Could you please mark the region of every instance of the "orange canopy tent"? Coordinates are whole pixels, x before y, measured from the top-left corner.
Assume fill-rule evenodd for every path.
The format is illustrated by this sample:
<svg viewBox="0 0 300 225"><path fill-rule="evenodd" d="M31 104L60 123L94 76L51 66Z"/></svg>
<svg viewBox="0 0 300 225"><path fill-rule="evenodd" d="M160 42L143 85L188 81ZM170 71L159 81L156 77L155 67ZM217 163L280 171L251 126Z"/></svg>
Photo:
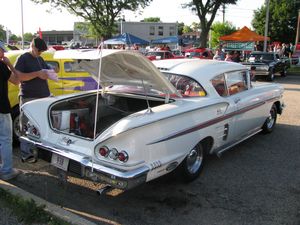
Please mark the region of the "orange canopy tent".
<svg viewBox="0 0 300 225"><path fill-rule="evenodd" d="M252 31L246 26L243 27L243 28L229 35L222 36L218 39L220 40L223 41L227 41L244 42L250 42L263 41L265 40L265 36L259 35L253 31ZM268 38L267 36L267 40L270 40L269 36Z"/></svg>

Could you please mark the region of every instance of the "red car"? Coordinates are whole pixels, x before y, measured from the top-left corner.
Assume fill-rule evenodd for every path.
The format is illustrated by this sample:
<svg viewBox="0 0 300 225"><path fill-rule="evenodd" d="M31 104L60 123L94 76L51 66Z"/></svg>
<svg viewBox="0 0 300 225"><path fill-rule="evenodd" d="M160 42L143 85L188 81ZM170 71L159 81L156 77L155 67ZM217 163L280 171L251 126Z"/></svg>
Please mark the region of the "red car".
<svg viewBox="0 0 300 225"><path fill-rule="evenodd" d="M152 61L153 60L158 60L169 59L180 58L184 58L184 56L181 56L173 54L171 51L164 50L161 50L157 51L150 51L145 54L145 55L148 59Z"/></svg>
<svg viewBox="0 0 300 225"><path fill-rule="evenodd" d="M294 65L299 64L300 54L300 44L298 44L300 43L296 44L294 52L291 57L292 64Z"/></svg>
<svg viewBox="0 0 300 225"><path fill-rule="evenodd" d="M189 49L186 49L185 52L185 57L193 58L208 59L213 59L213 54L211 50L207 48L193 48Z"/></svg>

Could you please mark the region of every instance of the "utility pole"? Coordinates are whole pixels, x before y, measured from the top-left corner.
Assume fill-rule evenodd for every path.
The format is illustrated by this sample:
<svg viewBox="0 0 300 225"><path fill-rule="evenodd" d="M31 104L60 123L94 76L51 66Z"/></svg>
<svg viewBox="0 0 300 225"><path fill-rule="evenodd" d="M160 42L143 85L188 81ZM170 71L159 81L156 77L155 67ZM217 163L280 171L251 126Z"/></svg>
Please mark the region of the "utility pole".
<svg viewBox="0 0 300 225"><path fill-rule="evenodd" d="M266 8L266 17L265 26L264 41L264 49L263 49L265 53L267 50L267 38L268 32L269 16L269 1L271 0L265 0Z"/></svg>
<svg viewBox="0 0 300 225"><path fill-rule="evenodd" d="M298 20L297 25L296 35L295 44L295 48L297 44L298 44L299 40L299 33L300 19L300 8L298 11L298 18L297 22Z"/></svg>
<svg viewBox="0 0 300 225"><path fill-rule="evenodd" d="M222 7L223 19L223 23L225 23L225 4L223 4Z"/></svg>
<svg viewBox="0 0 300 225"><path fill-rule="evenodd" d="M24 30L23 15L23 0L21 0L21 18L22 32L22 37L21 35L22 39L22 49L24 49Z"/></svg>

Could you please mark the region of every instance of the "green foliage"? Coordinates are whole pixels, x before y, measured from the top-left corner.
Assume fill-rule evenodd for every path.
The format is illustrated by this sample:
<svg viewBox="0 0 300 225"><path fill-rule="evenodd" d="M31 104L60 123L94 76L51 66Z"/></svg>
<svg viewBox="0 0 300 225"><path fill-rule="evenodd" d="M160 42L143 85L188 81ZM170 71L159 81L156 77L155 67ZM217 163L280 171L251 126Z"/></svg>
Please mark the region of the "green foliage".
<svg viewBox="0 0 300 225"><path fill-rule="evenodd" d="M196 13L200 21L201 30L200 37L200 47L207 47L208 37L209 31L215 18L217 12L220 7L224 4L237 4L235 3L239 0L206 0L204 4L202 0L194 0L190 2L182 5L183 8L189 8Z"/></svg>
<svg viewBox="0 0 300 225"><path fill-rule="evenodd" d="M184 32L182 33L188 33L193 31L191 27L186 25L184 26L182 31Z"/></svg>
<svg viewBox="0 0 300 225"><path fill-rule="evenodd" d="M24 41L32 42L30 41L33 39L34 35L31 33L24 33L23 37L24 39Z"/></svg>
<svg viewBox="0 0 300 225"><path fill-rule="evenodd" d="M182 35L183 33L184 26L185 26L183 22L181 22L177 24L178 26L178 35Z"/></svg>
<svg viewBox="0 0 300 225"><path fill-rule="evenodd" d="M223 23L219 22L215 22L211 27L211 45L213 49L219 45L219 37L226 35L228 35L236 31L237 30L235 26L228 22Z"/></svg>
<svg viewBox="0 0 300 225"><path fill-rule="evenodd" d="M25 223L25 224L40 223L46 223L49 225L65 225L69 224L56 218L50 215L44 211L45 206L43 205L39 206L38 207L32 199L30 200L25 200L18 195L14 195L9 192L5 190L0 188L0 201L3 202L6 207L10 208L17 217L19 221L21 221Z"/></svg>
<svg viewBox="0 0 300 225"><path fill-rule="evenodd" d="M140 22L161 22L160 17L147 17L149 18L145 18Z"/></svg>
<svg viewBox="0 0 300 225"><path fill-rule="evenodd" d="M191 28L192 30L196 32L196 31L200 31L201 28L199 23L193 22L192 21Z"/></svg>
<svg viewBox="0 0 300 225"><path fill-rule="evenodd" d="M290 42L294 43L296 35L297 22L298 16L298 10L300 7L300 2L292 0L270 0L269 7L269 18L268 35L272 41L278 41L286 43L290 43ZM257 33L264 35L265 28L266 14L266 5L263 6L254 12L254 18L252 21L252 25Z"/></svg>
<svg viewBox="0 0 300 225"><path fill-rule="evenodd" d="M0 41L6 41L6 30L5 30L3 25L0 25Z"/></svg>
<svg viewBox="0 0 300 225"><path fill-rule="evenodd" d="M10 34L9 40L12 41L18 41L22 39L14 34L12 34L11 36Z"/></svg>
<svg viewBox="0 0 300 225"><path fill-rule="evenodd" d="M114 32L115 28L115 21L120 15L123 10L139 11L149 5L152 0L108 0L104 1L86 0L50 0L30 0L39 4L48 3L50 2L52 7L57 8L66 8L70 12L78 16L83 18L86 22L90 22L94 30L99 37L110 38Z"/></svg>

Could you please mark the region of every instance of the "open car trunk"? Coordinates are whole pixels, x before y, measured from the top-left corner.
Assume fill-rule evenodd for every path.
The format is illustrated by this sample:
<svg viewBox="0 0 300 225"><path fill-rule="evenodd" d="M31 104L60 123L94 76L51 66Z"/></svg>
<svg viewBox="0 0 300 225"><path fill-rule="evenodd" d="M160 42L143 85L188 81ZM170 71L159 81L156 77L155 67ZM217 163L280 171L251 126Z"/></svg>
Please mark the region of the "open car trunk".
<svg viewBox="0 0 300 225"><path fill-rule="evenodd" d="M153 107L165 104L165 98L157 98L141 96L128 94L124 95L118 94L112 94L98 95L98 104L96 104L97 98L97 93L87 94L76 97L65 99L56 103L51 106L50 110L51 124L52 128L62 132L88 138L93 138L94 134L95 117L96 113L96 106L98 109L96 123L96 137L106 129L121 119L139 111L146 110L148 106Z"/></svg>

